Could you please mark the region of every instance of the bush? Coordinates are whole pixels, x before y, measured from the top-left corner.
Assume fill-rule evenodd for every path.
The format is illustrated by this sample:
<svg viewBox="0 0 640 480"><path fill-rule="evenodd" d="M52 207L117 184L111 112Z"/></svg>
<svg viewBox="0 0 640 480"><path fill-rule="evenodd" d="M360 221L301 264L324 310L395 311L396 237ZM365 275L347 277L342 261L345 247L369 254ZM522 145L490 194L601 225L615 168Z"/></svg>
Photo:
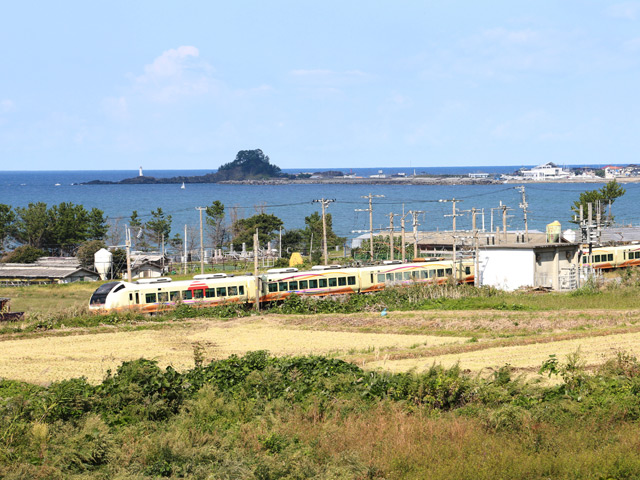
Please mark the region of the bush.
<svg viewBox="0 0 640 480"><path fill-rule="evenodd" d="M47 255L47 252L38 248L27 245L23 245L4 255L1 260L2 263L35 263L39 258Z"/></svg>

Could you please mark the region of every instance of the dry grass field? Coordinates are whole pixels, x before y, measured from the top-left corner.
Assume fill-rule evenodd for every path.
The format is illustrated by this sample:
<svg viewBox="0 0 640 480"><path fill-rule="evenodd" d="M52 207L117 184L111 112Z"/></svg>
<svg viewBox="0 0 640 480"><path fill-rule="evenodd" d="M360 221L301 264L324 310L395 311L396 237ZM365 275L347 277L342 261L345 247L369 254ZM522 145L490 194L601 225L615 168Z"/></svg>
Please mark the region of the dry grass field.
<svg viewBox="0 0 640 480"><path fill-rule="evenodd" d="M532 375L552 353L559 358L579 350L587 366L596 366L620 351L638 355L640 351L640 310L624 308L636 300L635 290L621 292L614 291L582 299L578 297L520 296L515 301L532 305L533 310L457 310L393 311L383 317L376 313L297 315L270 314L232 320L204 319L86 328L66 328L20 335L8 333L0 336L0 377L43 384L65 378L85 376L92 382L99 382L109 369L113 369L123 361L142 357L158 360L161 366L171 365L180 371L194 365L194 345L202 348L207 360L217 359L254 350L267 350L276 355L322 354L344 359L368 368L395 371L422 370L436 363L448 366L458 363L465 370L480 372L509 364L514 370ZM37 316L83 308L96 284L80 284L0 288L0 296L13 297L12 309ZM547 309L535 309L542 302L548 302ZM611 308L612 299L618 299L618 309ZM559 310L552 302L566 306ZM584 309L574 309L583 302Z"/></svg>
<svg viewBox="0 0 640 480"><path fill-rule="evenodd" d="M640 310L594 310L557 312L459 311L392 312L385 317L372 313L308 315L264 315L226 321L203 319L127 327L67 328L26 336L5 335L0 338L0 377L44 384L65 378L84 376L92 383L100 382L109 369L114 369L123 361L142 357L157 360L161 366L171 365L179 371L194 366L194 346L202 347L206 361L255 350L267 350L276 355L322 354L344 359L368 368L394 371L423 370L436 363L448 366L458 363L463 369L478 372L495 369L509 363L517 372L533 374L551 354L561 357L579 350L588 366L600 364L620 351L640 353Z"/></svg>
<svg viewBox="0 0 640 480"><path fill-rule="evenodd" d="M5 340L0 342L0 377L42 384L61 379L82 376L95 383L102 380L108 369L115 369L121 362L142 357L157 360L161 366L171 365L178 370L194 367L194 345L202 346L206 360L225 358L233 354L242 355L248 351L267 350L276 355L292 355L319 354L341 356L365 352L379 358L387 351L400 351L412 348L460 343L466 340L461 337L368 333L331 331L315 331L297 328L288 328L264 317L222 323L203 321L186 322L169 328L99 333L64 331L65 335L49 335L32 338Z"/></svg>

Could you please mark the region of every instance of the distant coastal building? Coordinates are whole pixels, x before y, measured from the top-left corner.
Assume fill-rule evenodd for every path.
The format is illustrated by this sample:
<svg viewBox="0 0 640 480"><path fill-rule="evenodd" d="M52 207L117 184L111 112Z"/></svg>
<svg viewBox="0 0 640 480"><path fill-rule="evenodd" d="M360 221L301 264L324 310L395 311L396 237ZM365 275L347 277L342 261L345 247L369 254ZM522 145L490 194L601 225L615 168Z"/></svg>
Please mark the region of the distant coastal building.
<svg viewBox="0 0 640 480"><path fill-rule="evenodd" d="M477 173L469 173L468 176L469 178L476 179L486 179L489 177L489 173L479 172Z"/></svg>
<svg viewBox="0 0 640 480"><path fill-rule="evenodd" d="M531 168L530 170L522 169L521 174L524 179L535 180L558 179L570 177L572 175L570 171L566 170L552 162L547 162L547 163Z"/></svg>
<svg viewBox="0 0 640 480"><path fill-rule="evenodd" d="M382 179L387 177L386 176L383 172L383 170L378 170L378 173L376 174L370 175L369 178L378 178Z"/></svg>
<svg viewBox="0 0 640 480"><path fill-rule="evenodd" d="M143 175L142 165L141 167L140 165L139 170L139 176L142 177Z"/></svg>

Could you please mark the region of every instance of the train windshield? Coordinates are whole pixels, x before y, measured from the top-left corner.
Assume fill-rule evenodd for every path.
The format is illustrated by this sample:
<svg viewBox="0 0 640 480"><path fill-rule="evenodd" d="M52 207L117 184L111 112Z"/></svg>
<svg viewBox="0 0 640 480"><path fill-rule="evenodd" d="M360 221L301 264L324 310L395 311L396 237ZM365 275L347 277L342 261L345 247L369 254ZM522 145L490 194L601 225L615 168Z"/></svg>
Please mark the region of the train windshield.
<svg viewBox="0 0 640 480"><path fill-rule="evenodd" d="M121 283L119 282L109 282L98 287L91 297L90 301L90 305L104 305L106 300L107 295L117 286Z"/></svg>

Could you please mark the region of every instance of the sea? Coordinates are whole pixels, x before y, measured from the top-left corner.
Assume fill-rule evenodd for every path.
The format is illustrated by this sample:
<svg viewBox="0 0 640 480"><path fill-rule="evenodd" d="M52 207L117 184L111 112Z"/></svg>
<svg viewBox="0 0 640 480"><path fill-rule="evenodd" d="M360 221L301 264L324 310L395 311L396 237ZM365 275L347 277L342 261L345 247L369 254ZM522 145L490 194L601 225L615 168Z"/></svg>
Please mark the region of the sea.
<svg viewBox="0 0 640 480"><path fill-rule="evenodd" d="M172 235L184 232L185 225L192 232L199 227L198 207L204 207L219 199L229 213L232 209L239 218L251 216L262 211L273 214L284 221L284 229L305 228L304 218L321 209L320 204L313 201L321 198L336 200L326 209L332 216L334 231L339 235L352 239L369 231L368 200L365 196L373 193L373 223L376 230L389 229L389 215L394 213L394 225L399 231L401 214L418 210L419 231L451 230L452 199L460 200L456 205L461 216L456 217L456 230L471 230L471 208L484 212L477 216L477 228L491 229L502 225L500 204L508 207L508 229L524 231L524 215L521 207L522 197L517 184L471 185L380 185L338 184L233 185L211 184L187 184L184 190L177 184L135 185L80 185L91 180L117 181L137 176L138 170L88 170L83 171L0 171L0 203L21 207L37 202L43 202L50 206L65 202L80 204L89 209L96 207L104 212L110 223L127 224L133 211L137 211L142 220L150 218L151 211L159 207L172 218ZM573 228L571 206L582 191L601 188L602 183L525 183L529 229L544 231L546 224L558 220L564 229ZM473 172L485 172L493 176L516 171L520 166L477 166L471 167L405 167L340 169L345 172L367 177L380 171L387 175L403 172L409 175L416 173L463 175ZM626 194L614 202L613 213L617 223L625 225L639 224L640 187L639 183L625 183ZM203 175L213 170L144 170L145 176L164 177ZM324 169L283 169L286 173L315 172ZM411 229L411 216L406 216L407 232Z"/></svg>

